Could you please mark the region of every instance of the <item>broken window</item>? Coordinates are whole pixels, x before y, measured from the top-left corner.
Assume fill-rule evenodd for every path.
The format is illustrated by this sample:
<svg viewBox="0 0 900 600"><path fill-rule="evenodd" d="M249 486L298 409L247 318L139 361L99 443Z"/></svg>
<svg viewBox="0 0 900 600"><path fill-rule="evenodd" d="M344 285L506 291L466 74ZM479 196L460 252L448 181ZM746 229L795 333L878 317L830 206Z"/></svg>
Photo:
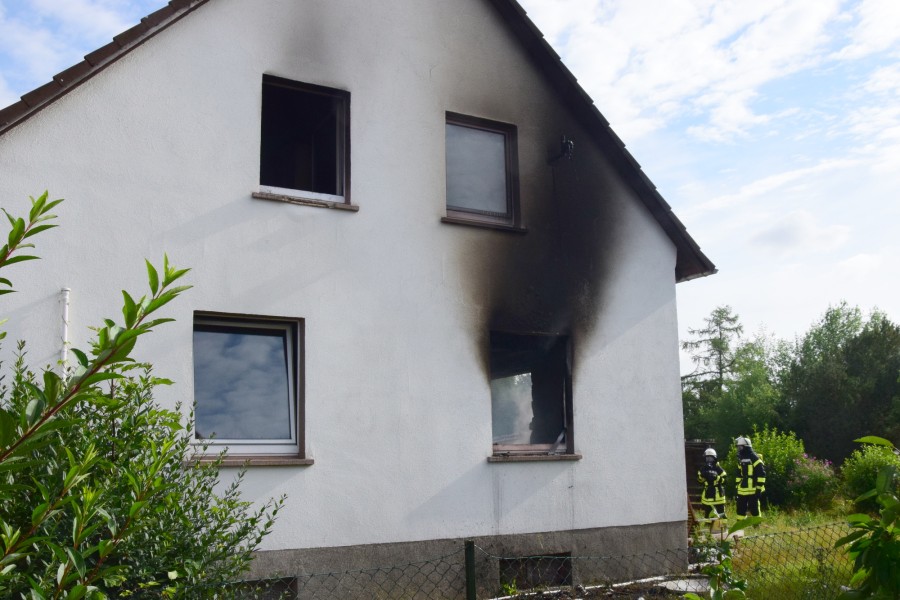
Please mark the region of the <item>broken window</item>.
<svg viewBox="0 0 900 600"><path fill-rule="evenodd" d="M333 201L348 202L349 154L349 92L296 82L264 74L262 95L260 184L269 192L296 196L298 191L306 192L302 196Z"/></svg>
<svg viewBox="0 0 900 600"><path fill-rule="evenodd" d="M490 365L493 443L495 453L522 451L535 452L574 453L569 424L571 415L571 385L568 337L553 335L530 335L490 332Z"/></svg>

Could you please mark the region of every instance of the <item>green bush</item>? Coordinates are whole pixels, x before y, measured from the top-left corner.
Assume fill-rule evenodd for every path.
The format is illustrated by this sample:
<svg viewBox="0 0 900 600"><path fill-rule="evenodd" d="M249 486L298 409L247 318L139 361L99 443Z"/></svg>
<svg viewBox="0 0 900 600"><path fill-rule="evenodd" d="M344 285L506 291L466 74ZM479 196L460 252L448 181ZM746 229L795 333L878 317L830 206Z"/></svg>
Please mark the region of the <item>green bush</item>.
<svg viewBox="0 0 900 600"><path fill-rule="evenodd" d="M848 588L839 596L839 600L853 600L864 599L883 600L900 598L900 510L900 499L897 494L900 472L896 464L889 463L880 468L875 479L876 486L862 495L867 498L874 499L878 508L879 516L875 517L865 514L852 514L847 519L854 531L836 542L835 547L843 546L854 563L854 573L850 580ZM898 451L889 440L874 436L867 436L854 441L861 443L875 445L894 454Z"/></svg>
<svg viewBox="0 0 900 600"><path fill-rule="evenodd" d="M866 444L854 451L844 462L841 468L841 473L843 481L843 491L851 501L875 488L879 471L883 468L891 466L900 468L900 458L892 452L891 448L879 445ZM858 503L859 507L873 512L877 507L874 499L870 498Z"/></svg>
<svg viewBox="0 0 900 600"><path fill-rule="evenodd" d="M147 262L150 293L137 299L123 291L122 325L106 318L88 353L71 347L72 365L58 372L48 369L36 375L26 366L24 344L20 341L10 376L0 390L0 597L41 599L162 598L241 598L245 594L224 584L237 580L249 565L251 554L270 529L284 499L267 502L255 510L238 496L241 477L219 490L218 469L222 457L211 463L185 462L193 452L190 429L179 412L162 409L153 402L153 388L170 382L153 376L148 366L134 364L130 356L139 337L170 320L151 317L188 287L172 285L188 271L175 269L165 258L160 271ZM0 268L36 257L16 254L31 236L52 226L49 211L61 201L48 202L46 193L33 202L27 221L7 214L11 227L7 244L0 248ZM13 284L0 277L0 293L9 293Z"/></svg>
<svg viewBox="0 0 900 600"><path fill-rule="evenodd" d="M785 505L794 508L800 508L818 510L823 510L831 507L838 487L838 480L832 463L827 460L819 460L804 453L801 458L795 459L793 470L787 480L787 499Z"/></svg>
<svg viewBox="0 0 900 600"><path fill-rule="evenodd" d="M779 506L790 505L788 483L793 476L799 460L804 457L804 444L793 432L781 432L776 428L767 427L760 431L754 428L751 438L753 449L764 462L767 476L766 495L768 502ZM724 467L728 473L729 494L733 498L736 492L735 480L739 471L736 448L732 445Z"/></svg>

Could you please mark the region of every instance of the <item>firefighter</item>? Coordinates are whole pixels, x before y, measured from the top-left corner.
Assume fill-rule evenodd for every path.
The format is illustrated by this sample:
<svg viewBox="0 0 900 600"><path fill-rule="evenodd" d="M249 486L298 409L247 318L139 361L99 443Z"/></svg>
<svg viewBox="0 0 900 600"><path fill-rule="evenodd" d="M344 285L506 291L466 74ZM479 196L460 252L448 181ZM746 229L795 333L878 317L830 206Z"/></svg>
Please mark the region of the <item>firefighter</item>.
<svg viewBox="0 0 900 600"><path fill-rule="evenodd" d="M740 436L735 441L739 466L739 472L736 479L737 487L737 514L742 517L749 515L760 516L761 512L761 497L765 489L766 477L765 466L761 458L753 451L750 437Z"/></svg>
<svg viewBox="0 0 900 600"><path fill-rule="evenodd" d="M725 519L725 498L724 485L727 474L717 461L717 452L712 448L707 448L704 453L705 462L698 471L698 480L704 485L700 503L705 507L707 519Z"/></svg>

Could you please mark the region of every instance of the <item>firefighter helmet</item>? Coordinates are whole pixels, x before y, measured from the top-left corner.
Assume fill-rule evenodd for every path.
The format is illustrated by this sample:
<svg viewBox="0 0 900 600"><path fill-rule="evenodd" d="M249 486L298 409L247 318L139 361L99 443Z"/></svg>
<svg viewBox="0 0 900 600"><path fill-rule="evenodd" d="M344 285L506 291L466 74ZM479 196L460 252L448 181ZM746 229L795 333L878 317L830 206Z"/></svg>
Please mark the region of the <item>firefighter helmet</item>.
<svg viewBox="0 0 900 600"><path fill-rule="evenodd" d="M740 436L734 440L737 447L745 446L752 449L752 444L750 438L744 436Z"/></svg>
<svg viewBox="0 0 900 600"><path fill-rule="evenodd" d="M710 457L717 458L717 454L715 450L712 448L707 448L704 452L704 456L706 457Z"/></svg>

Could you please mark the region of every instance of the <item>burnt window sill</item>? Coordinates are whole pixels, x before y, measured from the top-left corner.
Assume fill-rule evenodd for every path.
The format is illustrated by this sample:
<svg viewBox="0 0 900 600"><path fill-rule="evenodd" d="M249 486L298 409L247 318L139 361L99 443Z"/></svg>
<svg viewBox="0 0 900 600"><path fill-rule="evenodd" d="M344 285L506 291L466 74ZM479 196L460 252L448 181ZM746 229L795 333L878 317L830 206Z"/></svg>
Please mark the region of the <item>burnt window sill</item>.
<svg viewBox="0 0 900 600"><path fill-rule="evenodd" d="M479 228L490 229L512 233L524 234L528 231L526 227L485 221L481 221L448 216L440 218L442 223L475 227Z"/></svg>
<svg viewBox="0 0 900 600"><path fill-rule="evenodd" d="M359 212L359 206L343 202L314 199L298 196L272 193L266 192L252 192L251 196L255 199L267 200L291 204L321 208L328 208L346 211L355 212Z"/></svg>
<svg viewBox="0 0 900 600"><path fill-rule="evenodd" d="M580 453L566 454L535 453L517 452L510 452L508 453L496 453L486 458L488 463L525 462L540 462L563 461L580 461L583 457Z"/></svg>
<svg viewBox="0 0 900 600"><path fill-rule="evenodd" d="M223 467L264 466L310 466L314 464L314 460L309 458L301 458L294 456L286 456L244 455L228 455L219 465ZM201 455L190 458L185 464L211 464L217 461L218 457L215 455Z"/></svg>

